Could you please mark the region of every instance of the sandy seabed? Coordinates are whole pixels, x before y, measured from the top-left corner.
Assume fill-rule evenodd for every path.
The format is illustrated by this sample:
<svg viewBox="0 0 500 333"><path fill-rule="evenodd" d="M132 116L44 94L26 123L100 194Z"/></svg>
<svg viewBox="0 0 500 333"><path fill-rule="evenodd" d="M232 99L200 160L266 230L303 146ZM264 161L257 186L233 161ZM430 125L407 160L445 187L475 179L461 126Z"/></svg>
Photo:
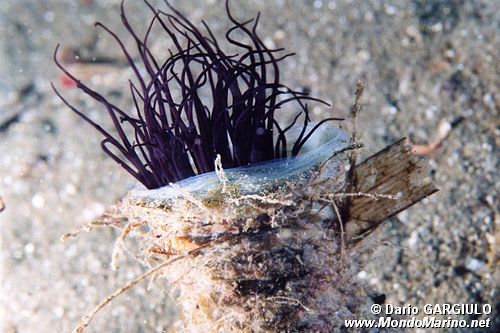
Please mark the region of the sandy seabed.
<svg viewBox="0 0 500 333"><path fill-rule="evenodd" d="M429 156L439 192L398 216L386 230L387 234L380 242L380 252L357 274L360 280L386 296L386 303L398 305L410 304L421 307L428 303L490 303L499 326L498 265L500 236L498 178L500 127L500 79L499 48L500 3L496 1L320 1L235 1L230 2L235 15L242 20L262 11L260 34L268 45L286 48L298 54L285 62L282 70L285 82L332 102L333 108L313 108L313 118L348 115L357 79L367 85L360 123L365 157L404 136L419 144L431 141L440 122L465 117L440 148ZM57 43L78 50L82 58L105 58L117 61L92 83L125 105L129 101L126 86L131 71L121 65L123 59L113 41L93 28L94 21L100 20L125 37L118 13L119 1L24 1L5 0L0 9L0 193L7 208L0 215L1 246L0 325L2 332L67 332L100 300L146 269L131 260L115 272L108 267L116 233L105 228L62 243L59 236L76 229L97 216L135 185L134 180L122 171L100 151L98 134L61 104L50 88L50 80L60 84L60 76L50 57ZM103 310L90 328L90 332L161 332L171 324L175 311L171 301L158 286L143 283ZM220 1L173 1L192 21L206 20L216 34L222 34L229 25ZM110 126L105 112L74 89L65 89L64 93L95 119ZM126 5L136 26L144 28L149 12L140 2L127 1Z"/></svg>

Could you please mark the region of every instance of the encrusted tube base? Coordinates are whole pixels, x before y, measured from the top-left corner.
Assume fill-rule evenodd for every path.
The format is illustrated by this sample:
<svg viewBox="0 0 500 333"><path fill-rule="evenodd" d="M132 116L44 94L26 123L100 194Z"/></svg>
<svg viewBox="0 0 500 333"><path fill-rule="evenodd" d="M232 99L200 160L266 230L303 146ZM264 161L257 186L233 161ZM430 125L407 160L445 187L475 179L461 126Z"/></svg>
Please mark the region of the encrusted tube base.
<svg viewBox="0 0 500 333"><path fill-rule="evenodd" d="M219 187L202 199L183 192L179 187L180 197L168 201L129 197L121 204L130 224L147 225L148 231L144 236L144 253L150 263L154 261L160 262L176 256L184 256L181 260L175 261L161 272L161 277L165 278L174 292L181 315L173 330L185 332L333 332L341 329L345 319L356 318L366 304L366 297L352 278L352 262L337 215L334 201L328 202L333 193L340 193L343 185L341 180L332 178L323 181L316 170L305 181L286 185L262 195L239 195L237 189L228 184Z"/></svg>

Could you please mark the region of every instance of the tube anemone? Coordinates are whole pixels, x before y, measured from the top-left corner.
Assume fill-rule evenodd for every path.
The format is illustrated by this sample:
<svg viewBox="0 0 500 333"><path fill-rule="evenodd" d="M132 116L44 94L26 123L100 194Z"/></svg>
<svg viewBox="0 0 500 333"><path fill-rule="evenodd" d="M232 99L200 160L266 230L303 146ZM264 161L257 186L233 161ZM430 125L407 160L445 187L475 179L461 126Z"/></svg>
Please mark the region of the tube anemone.
<svg viewBox="0 0 500 333"><path fill-rule="evenodd" d="M258 17L241 23L232 16L226 1L226 11L232 26L225 34L226 42L241 52L237 54L226 53L206 24L204 34L183 15L167 3L170 13L156 9L144 0L154 15L144 36L138 36L127 19L122 1L121 12L122 23L134 41L139 55L137 63L118 36L101 23L96 24L116 39L136 77L129 85L134 111L126 112L83 83L60 64L55 49L54 60L67 77L82 91L105 107L117 132L113 135L72 105L55 89L62 101L104 136L102 149L149 189L134 189L99 219L81 230L105 225L123 229L113 251L111 268L118 269L121 253L131 253L124 241L136 237L139 252L133 257L151 269L107 297L80 321L74 332L81 333L101 309L121 294L148 277L166 278L181 314L171 329L178 332L336 332L345 330L349 318L375 318L374 314L367 312L372 302L363 286L355 282L354 276L361 258L373 252L373 241L364 241L381 223L437 190L429 179L426 165L411 154L411 149L401 140L357 165L355 152L346 157L345 152L361 147L356 141L356 116L360 109L364 85L358 84L353 109L353 132L350 137L339 128L320 128L326 121L342 119L330 118L311 125L307 102L328 103L291 89L280 81L280 62L292 54L282 54L283 49L268 49L257 33ZM153 27L159 27L173 43L165 59L156 58L147 44ZM277 111L291 104L297 108L290 124L282 125L276 119Z"/></svg>
<svg viewBox="0 0 500 333"><path fill-rule="evenodd" d="M306 93L293 90L281 82L279 64L294 53L283 53L283 49L269 49L258 35L257 28L259 17L243 22L237 21L232 15L227 1L226 6L227 15L233 26L224 34L227 42L242 52L228 55L204 21L204 34L182 14L168 3L169 13L157 9L144 0L154 15L144 36L138 36L127 19L122 0L121 7L121 21L135 43L140 61L136 63L131 53L117 35L100 22L95 24L110 34L118 44L135 74L136 83L129 81L130 91L135 110L134 114L125 111L82 82L65 68L58 59L58 46L54 53L54 60L58 67L86 94L104 106L112 121L117 135L113 135L72 105L54 88L55 92L69 108L100 132L104 137L101 146L104 151L127 171L149 189L158 188L198 174L214 171L214 160L220 154L223 168L232 168L279 158L287 158L287 131L301 118L302 128L290 151L291 156L297 155L304 144L317 128L327 121L341 119L335 118L324 119L308 130L310 120L307 101L329 104ZM173 43L174 47L168 50L166 59L160 59L154 56L149 46L150 33L155 26L159 26ZM298 111L290 124L280 125L276 119L276 112L293 103Z"/></svg>

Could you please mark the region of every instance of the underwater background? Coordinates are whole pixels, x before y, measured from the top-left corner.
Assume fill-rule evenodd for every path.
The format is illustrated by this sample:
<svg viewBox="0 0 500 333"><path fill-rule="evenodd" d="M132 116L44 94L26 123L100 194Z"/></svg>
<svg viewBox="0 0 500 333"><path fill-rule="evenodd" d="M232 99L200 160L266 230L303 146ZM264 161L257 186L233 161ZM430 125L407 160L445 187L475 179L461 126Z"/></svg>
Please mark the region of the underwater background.
<svg viewBox="0 0 500 333"><path fill-rule="evenodd" d="M349 115L356 83L360 79L367 84L358 126L365 146L361 155L366 157L405 135L418 145L432 142L440 123L464 118L439 149L430 155L434 178L441 191L392 219L378 245L379 253L358 275L359 282L368 284L386 296L386 302L397 305L410 304L421 307L428 303L488 303L492 305L499 326L498 266L500 235L499 205L500 83L500 1L440 1L264 0L231 0L232 13L240 20L249 19L261 12L259 32L268 47L284 47L297 55L284 61L281 70L284 80L290 87L306 91L331 103L333 107L315 106L311 111L312 120ZM50 88L51 81L61 88L62 93L98 122L111 126L105 111L68 83L53 63L52 54L58 42L66 49L68 64L95 87L123 105L130 103L127 85L131 73L114 41L92 25L99 20L119 34L129 46L133 43L121 25L118 0L40 1L30 0L3 0L0 9L0 195L6 207L0 215L0 332L67 332L100 300L146 269L132 260L115 272L109 266L116 233L104 228L63 242L59 238L97 217L137 183L101 152L99 135L63 105ZM143 283L116 300L96 317L89 332L163 332L173 320L174 308L166 293L154 284ZM218 37L231 25L226 16L223 1L170 1L195 23L205 20ZM125 4L129 20L143 33L152 16L143 2L128 0ZM159 33L152 41L158 50L164 49L169 40ZM151 1L160 7L167 9L161 1Z"/></svg>

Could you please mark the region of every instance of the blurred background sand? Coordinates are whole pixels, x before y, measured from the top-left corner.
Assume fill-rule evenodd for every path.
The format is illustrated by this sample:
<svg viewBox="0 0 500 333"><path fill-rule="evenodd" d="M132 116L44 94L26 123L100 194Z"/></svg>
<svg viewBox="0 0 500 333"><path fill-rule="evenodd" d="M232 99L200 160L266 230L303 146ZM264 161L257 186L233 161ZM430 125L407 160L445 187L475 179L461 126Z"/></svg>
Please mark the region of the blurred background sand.
<svg viewBox="0 0 500 333"><path fill-rule="evenodd" d="M412 1L286 0L231 0L231 6L236 17L243 20L262 12L260 34L269 46L284 47L298 54L283 63L283 81L293 88L303 89L332 102L333 108L313 108L313 119L348 114L357 80L363 80L367 85L360 122L365 156L404 136L419 144L432 141L439 122L465 118L439 149L428 157L440 192L413 207L393 221L380 245L381 251L358 275L360 282L368 284L387 297L387 302L398 305L409 303L419 306L429 303L491 303L499 324L498 267L500 233L498 179L500 128L499 116L500 98L500 1L416 0ZM51 80L61 87L61 77L51 58L57 42L79 53L81 59L111 59L117 63L96 69L99 74L91 80L93 86L125 105L130 102L126 85L131 72L121 65L123 58L112 39L93 26L94 21L101 21L118 33L129 46L132 42L121 25L118 0L55 1L3 0L0 9L0 194L7 208L0 215L1 246L0 267L0 332L69 332L80 318L108 294L146 269L133 261L125 262L117 273L108 267L116 233L106 229L85 233L64 243L60 241L60 236L88 222L125 194L136 183L100 151L98 133L62 105L50 88ZM168 328L175 311L167 295L157 286L143 283L103 310L96 318L88 332L160 332ZM171 1L194 22L206 21L218 37L231 24L225 15L223 1ZM104 111L77 90L62 86L62 93L98 122L111 126ZM141 33L151 16L143 2L128 0L126 6L130 19ZM157 36L151 40L160 50L165 36Z"/></svg>

